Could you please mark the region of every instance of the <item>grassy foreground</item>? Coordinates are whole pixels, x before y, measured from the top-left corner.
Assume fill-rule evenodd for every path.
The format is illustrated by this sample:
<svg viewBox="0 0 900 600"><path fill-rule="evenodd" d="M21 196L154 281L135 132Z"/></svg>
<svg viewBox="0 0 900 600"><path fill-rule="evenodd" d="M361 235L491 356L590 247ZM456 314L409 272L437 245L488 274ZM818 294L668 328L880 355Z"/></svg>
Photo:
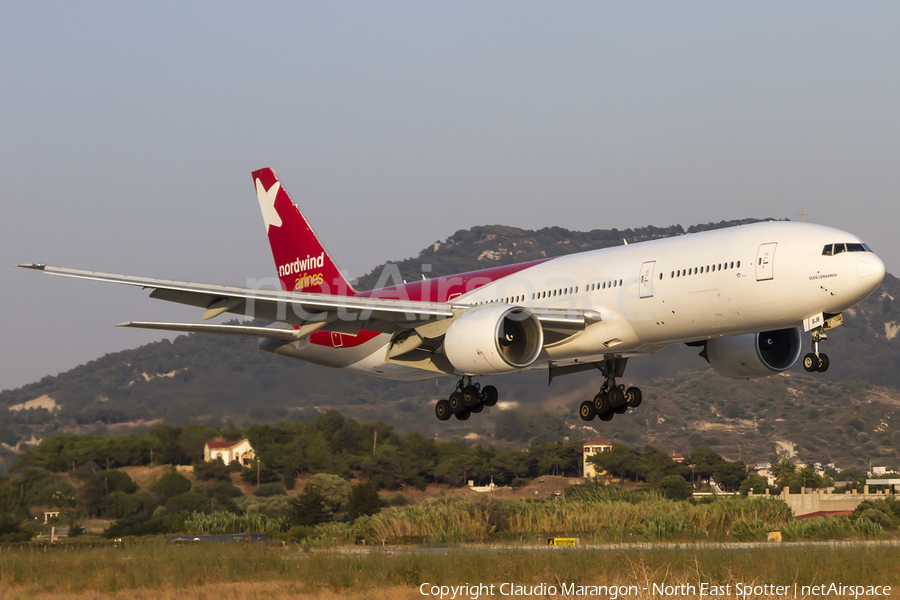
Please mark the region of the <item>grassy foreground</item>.
<svg viewBox="0 0 900 600"><path fill-rule="evenodd" d="M353 554L302 551L269 545L215 544L188 546L149 544L136 546L45 550L34 547L0 551L0 597L12 600L61 598L84 600L96 598L197 598L222 599L264 598L268 600L287 598L422 598L418 587L424 583L436 585L495 584L496 597L519 597L499 594L500 583L557 586L557 594L535 594L539 597L566 598L560 584L638 586L638 593L621 597L656 598L699 598L688 590L673 590L664 596L652 593L652 584L675 586L707 582L718 586L755 585L815 585L835 583L846 585L893 586L891 597L900 597L900 547L842 548L784 546L751 550L690 549L618 552L559 548L555 551L496 550L466 548L412 552ZM742 594L746 598L775 598L778 594ZM576 597L612 597L608 595L581 594Z"/></svg>

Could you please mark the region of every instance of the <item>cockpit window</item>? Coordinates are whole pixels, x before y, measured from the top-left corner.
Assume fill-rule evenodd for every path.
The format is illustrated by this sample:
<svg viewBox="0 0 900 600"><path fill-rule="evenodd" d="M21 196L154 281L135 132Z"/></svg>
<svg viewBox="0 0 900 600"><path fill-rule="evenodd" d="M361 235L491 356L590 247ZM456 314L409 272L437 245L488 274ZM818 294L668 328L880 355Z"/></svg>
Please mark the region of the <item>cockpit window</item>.
<svg viewBox="0 0 900 600"><path fill-rule="evenodd" d="M845 252L873 252L865 243L837 243L835 244L829 244L824 246L822 255L826 256L830 256Z"/></svg>

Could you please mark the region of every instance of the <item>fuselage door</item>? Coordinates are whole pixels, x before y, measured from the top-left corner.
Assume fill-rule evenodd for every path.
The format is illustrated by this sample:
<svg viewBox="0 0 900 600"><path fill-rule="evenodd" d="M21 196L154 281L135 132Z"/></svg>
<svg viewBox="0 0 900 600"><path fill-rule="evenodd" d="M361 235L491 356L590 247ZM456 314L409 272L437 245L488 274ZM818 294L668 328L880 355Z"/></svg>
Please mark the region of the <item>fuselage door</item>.
<svg viewBox="0 0 900 600"><path fill-rule="evenodd" d="M650 261L643 263L640 271L639 288L640 298L648 298L653 297L653 278L655 266L655 261Z"/></svg>
<svg viewBox="0 0 900 600"><path fill-rule="evenodd" d="M774 256L777 243L766 243L761 245L758 251L756 266L756 276L758 281L771 280L774 274Z"/></svg>

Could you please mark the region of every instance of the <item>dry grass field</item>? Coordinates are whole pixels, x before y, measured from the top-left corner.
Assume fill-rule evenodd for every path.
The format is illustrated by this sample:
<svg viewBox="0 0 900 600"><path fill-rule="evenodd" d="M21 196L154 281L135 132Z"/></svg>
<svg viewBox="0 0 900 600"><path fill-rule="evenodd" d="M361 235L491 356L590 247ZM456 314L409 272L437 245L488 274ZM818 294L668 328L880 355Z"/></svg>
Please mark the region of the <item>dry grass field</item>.
<svg viewBox="0 0 900 600"><path fill-rule="evenodd" d="M900 548L893 546L855 547L785 546L751 550L733 549L710 549L623 551L568 549L536 552L525 549L457 548L374 553L305 552L289 547L238 544L183 546L152 544L135 546L38 551L33 549L3 550L0 554L0 595L4 600L183 599L236 600L250 599L271 600L313 598L325 600L343 598L376 600L433 597L420 595L419 585L454 586L473 584L494 585L494 597L521 597L525 594L501 593L500 584L556 586L555 594L548 590L535 596L553 598L612 598L616 594L564 593L563 584L582 586L636 586L620 598L699 598L700 583L732 587L720 597L761 598L794 597L793 593L754 593L753 586L829 585L892 586L890 594L867 597L900 597ZM672 586L667 594L654 593L653 584ZM752 587L738 594L738 584Z"/></svg>

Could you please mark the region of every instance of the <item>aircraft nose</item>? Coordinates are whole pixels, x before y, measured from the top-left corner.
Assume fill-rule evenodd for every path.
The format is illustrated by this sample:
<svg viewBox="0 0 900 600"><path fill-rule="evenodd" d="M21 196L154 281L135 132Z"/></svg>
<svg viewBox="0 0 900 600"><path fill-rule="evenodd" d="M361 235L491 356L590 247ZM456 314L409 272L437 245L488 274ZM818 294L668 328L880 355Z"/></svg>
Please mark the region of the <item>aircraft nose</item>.
<svg viewBox="0 0 900 600"><path fill-rule="evenodd" d="M860 257L858 263L858 276L861 283L868 286L872 286L873 289L881 283L885 274L885 267L883 262L878 256L873 253L867 253Z"/></svg>

